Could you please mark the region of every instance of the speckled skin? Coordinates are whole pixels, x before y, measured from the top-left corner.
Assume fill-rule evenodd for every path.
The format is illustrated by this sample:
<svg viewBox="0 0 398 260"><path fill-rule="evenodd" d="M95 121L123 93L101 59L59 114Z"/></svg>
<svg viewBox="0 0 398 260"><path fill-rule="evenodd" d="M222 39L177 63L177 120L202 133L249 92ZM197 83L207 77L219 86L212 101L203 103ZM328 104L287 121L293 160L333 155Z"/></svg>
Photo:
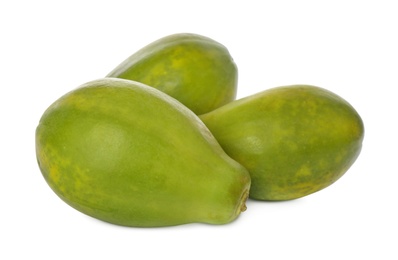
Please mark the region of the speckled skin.
<svg viewBox="0 0 398 260"><path fill-rule="evenodd" d="M252 179L250 197L259 200L289 200L299 198L323 189L339 179L353 164L360 152L364 135L364 127L361 118L352 106L340 97L330 91L313 86L300 85L273 88L233 102L200 117L229 155L248 169Z"/></svg>
<svg viewBox="0 0 398 260"><path fill-rule="evenodd" d="M202 222L214 224L224 224L232 221L244 210L250 184L250 177L246 169L228 157L202 122L195 114L173 98L153 88L128 80L107 78L90 82L66 94L51 105L44 113L36 130L36 147L37 159L44 178L57 195L67 203L78 210L93 217L118 225L146 227L175 225L194 222Z"/></svg>
<svg viewBox="0 0 398 260"><path fill-rule="evenodd" d="M237 67L226 47L219 43L209 38L196 34L182 33L168 36L160 39L148 45L132 55L119 65L111 72L106 77L112 77L128 79L144 83L160 90L164 92L178 100L198 115L209 112L236 99L238 74Z"/></svg>

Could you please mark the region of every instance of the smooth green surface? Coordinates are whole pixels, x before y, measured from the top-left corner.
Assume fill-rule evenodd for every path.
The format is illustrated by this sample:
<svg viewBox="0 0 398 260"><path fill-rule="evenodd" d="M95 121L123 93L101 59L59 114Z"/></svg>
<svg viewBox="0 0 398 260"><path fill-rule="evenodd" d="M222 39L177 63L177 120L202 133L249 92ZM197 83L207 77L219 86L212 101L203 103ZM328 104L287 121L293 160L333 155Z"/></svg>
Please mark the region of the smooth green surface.
<svg viewBox="0 0 398 260"><path fill-rule="evenodd" d="M207 37L195 34L182 33L168 36L160 39L148 45L132 55L119 65L111 72L106 77L112 77L128 79L140 82L156 88L175 98L199 115L213 110L236 99L238 73L237 68L230 54L225 46Z"/></svg>
<svg viewBox="0 0 398 260"><path fill-rule="evenodd" d="M128 80L107 78L90 82L66 94L55 102L44 112L36 131L36 145L37 159L44 178L59 197L76 209L93 217L116 224L130 226L165 226L196 222L216 224L228 223L235 219L244 207L250 183L250 178L247 170L226 155L209 131L195 114L172 98L153 88Z"/></svg>
<svg viewBox="0 0 398 260"><path fill-rule="evenodd" d="M299 85L273 88L233 102L200 117L214 135L226 152L249 170L252 180L250 197L259 200L288 200L302 197L325 188L341 177L355 161L360 152L364 135L364 128L361 118L352 106L340 97L330 91L312 86Z"/></svg>

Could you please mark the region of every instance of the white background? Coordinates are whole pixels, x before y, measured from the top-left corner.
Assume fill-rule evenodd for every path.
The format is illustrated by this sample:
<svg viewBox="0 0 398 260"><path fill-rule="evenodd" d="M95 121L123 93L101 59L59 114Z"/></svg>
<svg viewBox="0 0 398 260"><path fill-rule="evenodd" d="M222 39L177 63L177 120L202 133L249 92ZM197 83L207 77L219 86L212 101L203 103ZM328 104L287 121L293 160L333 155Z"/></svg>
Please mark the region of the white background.
<svg viewBox="0 0 398 260"><path fill-rule="evenodd" d="M0 2L0 110L1 116L0 153L0 259L273 259L398 259L397 166L397 128L398 44L398 9L393 1L250 1L171 1L18 1ZM239 98L271 87L301 83L324 87L343 97L355 107L364 121L366 132L362 153L350 170L333 185L319 192L298 200L277 203L248 201L248 209L233 223L220 226L197 224L163 228L128 228L111 225L86 216L68 206L53 193L43 179L36 163L34 144L35 128L44 110L54 101L68 91L88 81L103 77L124 59L145 45L164 36L179 32L198 33L217 40L228 48L239 69Z"/></svg>

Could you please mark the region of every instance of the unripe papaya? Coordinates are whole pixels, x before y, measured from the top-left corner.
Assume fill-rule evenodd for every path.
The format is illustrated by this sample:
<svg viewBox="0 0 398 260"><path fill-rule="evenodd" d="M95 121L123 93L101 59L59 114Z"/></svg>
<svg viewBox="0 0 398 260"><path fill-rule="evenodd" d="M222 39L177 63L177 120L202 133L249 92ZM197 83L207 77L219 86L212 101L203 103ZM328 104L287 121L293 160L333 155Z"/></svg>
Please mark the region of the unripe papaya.
<svg viewBox="0 0 398 260"><path fill-rule="evenodd" d="M107 78L88 82L66 94L53 103L43 114L36 130L36 155L41 172L49 185L58 196L72 207L95 218L118 225L147 227L176 225L195 222L215 224L224 224L232 221L244 210L250 184L250 177L246 169L226 155L212 135L199 118L191 111L173 98L153 88L140 83L128 80Z"/></svg>
<svg viewBox="0 0 398 260"><path fill-rule="evenodd" d="M353 164L360 153L364 136L364 125L358 113L349 103L339 96L325 89L313 86L303 85L293 85L273 88L235 101L200 117L229 155L248 169L252 179L250 198L261 200L287 200L299 198L320 190L330 185L340 178Z"/></svg>
<svg viewBox="0 0 398 260"><path fill-rule="evenodd" d="M200 35L187 33L180 33L171 35L160 39L144 47L129 57L108 74L107 77L123 78L140 82L156 88L178 100L194 112L199 115L210 111L236 99L238 73L236 64L225 46L214 40Z"/></svg>

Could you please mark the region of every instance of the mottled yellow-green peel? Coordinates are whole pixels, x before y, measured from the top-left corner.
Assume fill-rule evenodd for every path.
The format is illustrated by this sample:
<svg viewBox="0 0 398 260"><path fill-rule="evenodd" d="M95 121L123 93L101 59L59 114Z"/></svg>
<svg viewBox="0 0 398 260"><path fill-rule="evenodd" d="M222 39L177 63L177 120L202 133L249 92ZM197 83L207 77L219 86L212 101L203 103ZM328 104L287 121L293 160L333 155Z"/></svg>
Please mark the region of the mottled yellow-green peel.
<svg viewBox="0 0 398 260"><path fill-rule="evenodd" d="M107 77L112 77L128 79L144 83L160 90L175 98L197 114L202 114L213 110L236 99L238 72L237 67L232 57L225 46L207 37L195 34L185 33L171 35L160 39L144 47L129 57L108 74Z"/></svg>
<svg viewBox="0 0 398 260"><path fill-rule="evenodd" d="M214 135L224 149L229 155L248 169L252 179L250 198L264 200L288 200L302 197L320 190L330 185L342 176L355 161L361 150L364 133L364 127L361 118L354 108L346 101L337 95L325 89L313 86L303 85L296 85L273 88L233 102L200 117Z"/></svg>
<svg viewBox="0 0 398 260"><path fill-rule="evenodd" d="M250 177L246 169L226 155L212 135L199 118L191 111L173 98L153 88L134 81L112 78L107 78L89 82L66 94L52 104L44 113L36 130L36 151L38 163L45 180L58 196L74 208L86 214L101 220L120 225L146 227L175 225L196 222L215 224L229 223L237 218L244 206L250 185Z"/></svg>

